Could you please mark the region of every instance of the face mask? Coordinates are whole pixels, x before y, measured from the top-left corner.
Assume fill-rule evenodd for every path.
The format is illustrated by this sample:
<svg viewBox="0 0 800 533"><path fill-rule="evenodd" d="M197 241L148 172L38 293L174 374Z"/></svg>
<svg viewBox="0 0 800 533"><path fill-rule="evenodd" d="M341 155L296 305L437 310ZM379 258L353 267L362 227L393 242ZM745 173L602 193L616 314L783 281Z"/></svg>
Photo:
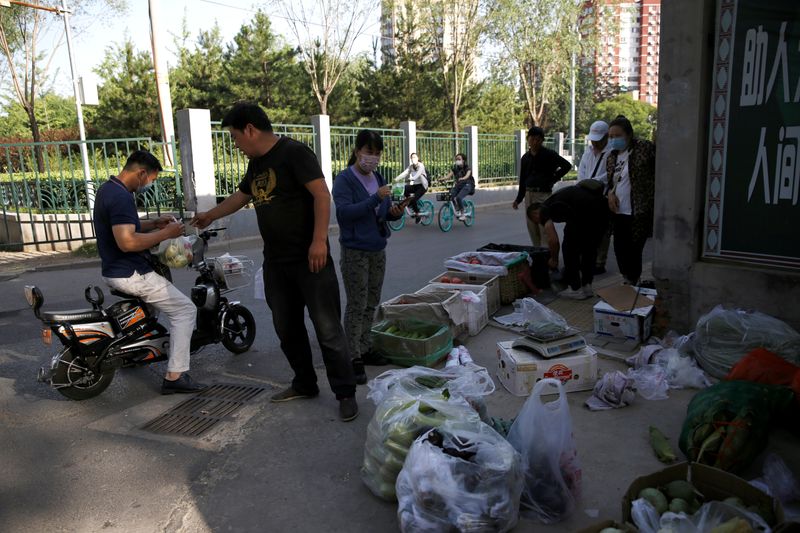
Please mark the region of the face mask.
<svg viewBox="0 0 800 533"><path fill-rule="evenodd" d="M609 138L608 143L609 147L613 150L617 150L620 151L625 149L627 145L625 137L616 137L614 138Z"/></svg>
<svg viewBox="0 0 800 533"><path fill-rule="evenodd" d="M414 166L415 169L418 165L418 160L416 159L412 159L410 164Z"/></svg>
<svg viewBox="0 0 800 533"><path fill-rule="evenodd" d="M360 155L358 161L361 168L365 173L370 173L376 170L380 162L380 156L368 155Z"/></svg>
<svg viewBox="0 0 800 533"><path fill-rule="evenodd" d="M136 193L139 194L143 194L151 190L154 184L152 181L151 183L147 183L138 187L137 186Z"/></svg>
<svg viewBox="0 0 800 533"><path fill-rule="evenodd" d="M460 167L461 166L463 165L463 161L459 159L455 161L455 165Z"/></svg>

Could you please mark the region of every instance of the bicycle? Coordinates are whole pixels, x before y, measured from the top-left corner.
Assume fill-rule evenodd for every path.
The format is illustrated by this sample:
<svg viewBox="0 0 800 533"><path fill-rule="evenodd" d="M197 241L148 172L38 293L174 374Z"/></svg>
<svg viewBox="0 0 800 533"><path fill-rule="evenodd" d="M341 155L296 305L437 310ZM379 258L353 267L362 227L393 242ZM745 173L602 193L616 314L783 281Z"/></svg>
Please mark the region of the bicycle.
<svg viewBox="0 0 800 533"><path fill-rule="evenodd" d="M409 206L403 204L403 202L408 203L405 197L393 195L392 200L400 203L403 207L403 216L397 220L388 222L389 227L394 231L399 231L405 227L406 216L413 217L417 216ZM431 225L434 219L434 206L432 202L428 200L422 199L417 202L419 212L420 222L423 226L427 226ZM413 194L412 196L407 198L413 198Z"/></svg>
<svg viewBox="0 0 800 533"><path fill-rule="evenodd" d="M451 197L450 192L436 193L436 201L444 202L439 209L438 216L438 222L440 230L444 232L448 232L452 229L455 216L455 211ZM462 201L464 218L462 221L466 227L470 227L474 224L475 216L475 207L472 201L467 198Z"/></svg>

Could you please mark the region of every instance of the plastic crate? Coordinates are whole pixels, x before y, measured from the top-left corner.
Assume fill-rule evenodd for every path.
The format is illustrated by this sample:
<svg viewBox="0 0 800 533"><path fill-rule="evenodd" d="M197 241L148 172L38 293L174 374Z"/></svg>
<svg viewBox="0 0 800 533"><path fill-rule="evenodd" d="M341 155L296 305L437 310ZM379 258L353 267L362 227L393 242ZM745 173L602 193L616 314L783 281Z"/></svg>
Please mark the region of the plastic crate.
<svg viewBox="0 0 800 533"><path fill-rule="evenodd" d="M475 304L470 303L466 303L467 317L467 330L470 336L478 335L483 328L488 324L489 317L488 312L488 290L486 286L479 285L433 283L417 291L417 294L424 293L446 292L454 290L459 291L472 291L480 298L480 302Z"/></svg>
<svg viewBox="0 0 800 533"><path fill-rule="evenodd" d="M386 320L375 324L371 329L373 349L394 363L403 366L433 366L445 358L452 349L453 343L453 337L447 325L411 320ZM413 339L386 332L393 326L403 331L412 331L421 334L421 338Z"/></svg>
<svg viewBox="0 0 800 533"><path fill-rule="evenodd" d="M465 284L474 285L484 285L487 289L487 311L490 316L494 315L500 308L500 299L499 280L498 276L486 274L469 273L460 271L448 270L430 280L428 284L441 283L441 277L459 277ZM451 284L456 286L460 284Z"/></svg>

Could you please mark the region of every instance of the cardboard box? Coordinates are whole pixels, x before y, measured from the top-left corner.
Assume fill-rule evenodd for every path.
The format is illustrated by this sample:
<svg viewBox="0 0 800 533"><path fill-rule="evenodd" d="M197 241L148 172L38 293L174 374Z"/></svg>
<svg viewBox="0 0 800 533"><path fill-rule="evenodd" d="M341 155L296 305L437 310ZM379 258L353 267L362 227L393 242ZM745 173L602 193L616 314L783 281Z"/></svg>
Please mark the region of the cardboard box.
<svg viewBox="0 0 800 533"><path fill-rule="evenodd" d="M651 303L657 294L655 290L649 289L639 289L641 298L636 297L636 290L629 287L624 287L633 293L634 297L627 299L618 286L606 289L610 301L601 301L594 305L593 309L594 323L594 332L598 335L630 339L639 342L645 341L650 335L654 311L654 307ZM643 302L648 304L640 307L631 307ZM602 289L597 292L602 298L604 294ZM622 301L626 305L620 305Z"/></svg>
<svg viewBox="0 0 800 533"><path fill-rule="evenodd" d="M593 390L598 377L597 353L589 346L567 355L546 359L526 350L519 350L511 347L512 341L497 342L498 365L496 374L503 386L512 394L519 396L529 396L537 382L545 378L556 378L562 381L566 392Z"/></svg>
<svg viewBox="0 0 800 533"><path fill-rule="evenodd" d="M632 502L637 499L640 491L645 488L652 487L658 488L674 480L689 480L704 497L705 501L720 500L734 496L739 497L747 507L753 505L772 511L773 517L762 516L771 527L785 520L783 510L778 501L756 488L740 477L716 468L700 464L691 464L684 462L636 479L631 484L623 497L622 504L622 516L624 522L633 523L631 512Z"/></svg>
<svg viewBox="0 0 800 533"><path fill-rule="evenodd" d="M488 307L487 294L488 288L483 285L451 284L432 283L415 292L419 294L439 292L449 292L454 290L459 292L466 291L470 291L476 294L481 301L476 303L465 302L467 313L467 329L470 336L476 336L488 323Z"/></svg>
<svg viewBox="0 0 800 533"><path fill-rule="evenodd" d="M441 277L457 277L462 280L465 284L476 285L483 285L487 287L488 299L488 305L487 309L490 316L494 315L499 309L501 305L500 300L500 285L498 276L487 274L478 274L451 270L447 270L430 280L429 283L441 283Z"/></svg>
<svg viewBox="0 0 800 533"><path fill-rule="evenodd" d="M445 324L449 326L454 338L459 338L467 334L467 308L457 291L450 292L438 292L418 294L401 294L381 304L377 313L377 320L418 320L426 322Z"/></svg>

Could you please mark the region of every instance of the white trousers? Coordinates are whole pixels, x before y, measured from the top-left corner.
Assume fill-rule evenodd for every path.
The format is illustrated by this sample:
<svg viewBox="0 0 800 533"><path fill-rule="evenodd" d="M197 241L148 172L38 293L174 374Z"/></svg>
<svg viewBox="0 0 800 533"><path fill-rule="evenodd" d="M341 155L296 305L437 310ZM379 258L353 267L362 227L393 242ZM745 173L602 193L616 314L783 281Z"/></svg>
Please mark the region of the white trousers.
<svg viewBox="0 0 800 533"><path fill-rule="evenodd" d="M170 324L169 358L167 372L184 372L190 369L190 343L196 317L196 307L189 298L163 277L154 272L150 272L143 275L136 272L129 278L102 278L109 287L140 298L147 303L152 305L167 316Z"/></svg>

